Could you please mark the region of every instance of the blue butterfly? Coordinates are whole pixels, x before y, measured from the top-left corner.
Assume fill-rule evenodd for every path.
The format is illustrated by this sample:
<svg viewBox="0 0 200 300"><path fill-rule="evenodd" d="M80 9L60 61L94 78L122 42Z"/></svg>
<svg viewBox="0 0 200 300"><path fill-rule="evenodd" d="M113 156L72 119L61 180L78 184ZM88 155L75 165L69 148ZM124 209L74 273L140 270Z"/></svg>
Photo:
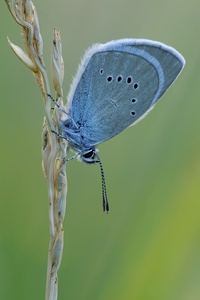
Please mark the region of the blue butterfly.
<svg viewBox="0 0 200 300"><path fill-rule="evenodd" d="M63 116L60 120L60 126L62 133L55 133L61 138L68 140L68 147L76 153L72 158L78 157L83 161L90 164L95 163L99 163L102 177L102 188L103 210L107 212L109 211L104 172L100 158L96 146L101 143L115 136L128 127L131 126L143 118L154 106L161 97L175 80L185 65L185 61L182 55L173 48L159 42L142 39L122 39L100 44L96 44L87 50L79 67L70 89L67 108L64 110L53 100L57 107L63 112Z"/></svg>

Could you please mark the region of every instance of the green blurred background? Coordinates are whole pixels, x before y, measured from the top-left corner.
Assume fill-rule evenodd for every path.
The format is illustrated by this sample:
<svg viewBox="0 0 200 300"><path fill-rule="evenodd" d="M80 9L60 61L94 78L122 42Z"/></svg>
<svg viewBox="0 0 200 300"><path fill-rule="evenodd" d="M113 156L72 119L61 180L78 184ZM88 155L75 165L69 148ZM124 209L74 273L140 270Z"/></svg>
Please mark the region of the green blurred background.
<svg viewBox="0 0 200 300"><path fill-rule="evenodd" d="M62 263L59 273L59 299L82 300L122 300L193 300L200 299L200 117L200 72L200 2L195 0L188 1L128 0L100 0L37 1L35 3L39 17L44 44L44 57L48 71L50 71L50 57L53 28L57 27L61 29L65 68L64 93L67 94L72 77L75 73L81 56L91 44L124 37L145 38L161 41L174 47L185 57L187 64L182 74L155 108L143 121L107 142L99 146L101 158L103 162L111 210L108 215L102 213L101 198L101 182L99 166L90 167L75 160L67 164L68 182L67 212L64 224L65 234L65 244ZM44 299L46 276L47 254L49 238L47 189L41 168L41 130L44 112L42 97L30 71L18 60L9 48L6 39L7 35L15 44L22 45L19 26L15 23L8 11L6 4L1 0L0 13L0 30L1 42L0 61L1 119L0 194L0 299L21 299Z"/></svg>

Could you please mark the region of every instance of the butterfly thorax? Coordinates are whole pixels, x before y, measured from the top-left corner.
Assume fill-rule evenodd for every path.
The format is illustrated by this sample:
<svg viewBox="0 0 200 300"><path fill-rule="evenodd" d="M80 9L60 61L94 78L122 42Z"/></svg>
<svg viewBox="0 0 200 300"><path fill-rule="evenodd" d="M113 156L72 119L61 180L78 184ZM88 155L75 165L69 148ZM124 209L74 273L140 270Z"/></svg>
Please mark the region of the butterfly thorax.
<svg viewBox="0 0 200 300"><path fill-rule="evenodd" d="M68 118L64 120L60 120L60 126L62 130L62 137L68 141L69 146L72 151L76 152L75 158L77 156L79 156L82 161L86 163L96 163L97 161L95 158L97 151L97 150L94 146L90 146L89 143L87 145L86 140L88 140L84 138L81 133L81 128L80 124L75 123L75 121L70 117L68 117Z"/></svg>

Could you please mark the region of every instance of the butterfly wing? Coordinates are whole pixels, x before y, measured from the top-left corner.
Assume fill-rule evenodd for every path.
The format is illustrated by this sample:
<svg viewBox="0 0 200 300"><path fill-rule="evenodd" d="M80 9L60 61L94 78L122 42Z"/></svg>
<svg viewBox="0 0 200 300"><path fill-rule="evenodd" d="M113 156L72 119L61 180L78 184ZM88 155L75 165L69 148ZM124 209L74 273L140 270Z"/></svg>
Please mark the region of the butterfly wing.
<svg viewBox="0 0 200 300"><path fill-rule="evenodd" d="M69 109L75 122L81 126L81 135L92 145L96 145L116 135L143 117L155 104L175 80L183 68L185 62L182 56L176 50L161 43L145 40L127 39L112 41L105 44L96 45L89 49L86 53L73 84L69 96Z"/></svg>

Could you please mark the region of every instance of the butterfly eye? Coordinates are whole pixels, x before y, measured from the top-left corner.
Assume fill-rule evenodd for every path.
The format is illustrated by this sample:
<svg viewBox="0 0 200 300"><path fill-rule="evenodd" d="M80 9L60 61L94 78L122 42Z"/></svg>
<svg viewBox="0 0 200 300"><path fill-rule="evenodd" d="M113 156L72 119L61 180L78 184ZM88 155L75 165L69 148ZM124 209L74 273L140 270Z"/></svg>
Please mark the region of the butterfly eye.
<svg viewBox="0 0 200 300"><path fill-rule="evenodd" d="M89 159L93 159L95 155L95 153L94 149L90 149L90 150L83 154L83 156L86 160Z"/></svg>
<svg viewBox="0 0 200 300"><path fill-rule="evenodd" d="M133 86L134 89L138 89L139 88L139 84L137 83L136 82Z"/></svg>

